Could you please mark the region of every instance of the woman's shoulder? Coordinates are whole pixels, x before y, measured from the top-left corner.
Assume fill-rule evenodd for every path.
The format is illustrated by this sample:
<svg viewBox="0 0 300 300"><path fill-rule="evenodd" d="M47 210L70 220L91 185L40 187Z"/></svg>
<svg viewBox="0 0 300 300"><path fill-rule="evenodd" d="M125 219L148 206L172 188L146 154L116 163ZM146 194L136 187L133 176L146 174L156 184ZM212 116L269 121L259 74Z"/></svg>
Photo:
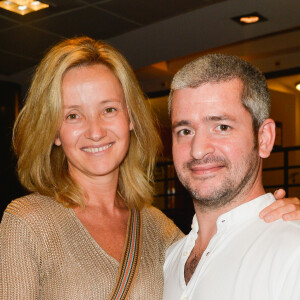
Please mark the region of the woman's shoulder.
<svg viewBox="0 0 300 300"><path fill-rule="evenodd" d="M39 240L53 240L55 236L70 226L71 214L68 213L68 208L65 207L54 198L48 196L44 196L37 193L34 193L14 200L6 207L1 221L0 228L3 233L10 230L13 226L15 232L31 232Z"/></svg>
<svg viewBox="0 0 300 300"><path fill-rule="evenodd" d="M145 218L149 219L153 219L158 220L164 222L172 222L172 220L167 217L161 210L151 205L146 205L148 206L144 206L143 210L142 208L142 213L144 217Z"/></svg>
<svg viewBox="0 0 300 300"><path fill-rule="evenodd" d="M46 215L58 209L62 205L55 200L55 198L41 195L37 193L33 193L14 200L8 205L3 214L9 214L14 216L17 218L25 220L33 220L38 218L38 220L40 216Z"/></svg>
<svg viewBox="0 0 300 300"><path fill-rule="evenodd" d="M145 227L152 232L158 236L159 232L164 239L169 237L170 239L175 240L176 240L184 236L180 229L176 226L172 220L165 215L162 211L155 207L151 206L145 206L142 211L144 225L144 229Z"/></svg>

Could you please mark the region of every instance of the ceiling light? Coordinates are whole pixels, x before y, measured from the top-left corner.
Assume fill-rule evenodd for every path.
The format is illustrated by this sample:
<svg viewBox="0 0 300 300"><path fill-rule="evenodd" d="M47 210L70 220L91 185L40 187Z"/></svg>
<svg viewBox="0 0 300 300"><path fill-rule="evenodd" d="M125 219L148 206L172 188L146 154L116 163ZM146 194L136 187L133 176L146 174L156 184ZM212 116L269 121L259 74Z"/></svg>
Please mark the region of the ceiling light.
<svg viewBox="0 0 300 300"><path fill-rule="evenodd" d="M40 1L28 0L13 0L7 1L0 1L0 7L7 10L23 15L49 7L49 5L41 2Z"/></svg>
<svg viewBox="0 0 300 300"><path fill-rule="evenodd" d="M299 92L300 90L300 82L297 82L295 85L296 88Z"/></svg>
<svg viewBox="0 0 300 300"><path fill-rule="evenodd" d="M247 25L256 23L264 21L267 21L267 19L261 15L255 12L246 15L238 16L231 18L233 20L237 22L241 25Z"/></svg>
<svg viewBox="0 0 300 300"><path fill-rule="evenodd" d="M240 22L246 23L248 24L255 23L259 21L259 17L257 16L245 16L247 17L242 17L240 18Z"/></svg>
<svg viewBox="0 0 300 300"><path fill-rule="evenodd" d="M25 5L20 5L19 7L18 5L18 10L19 10L23 11L28 9L29 8Z"/></svg>

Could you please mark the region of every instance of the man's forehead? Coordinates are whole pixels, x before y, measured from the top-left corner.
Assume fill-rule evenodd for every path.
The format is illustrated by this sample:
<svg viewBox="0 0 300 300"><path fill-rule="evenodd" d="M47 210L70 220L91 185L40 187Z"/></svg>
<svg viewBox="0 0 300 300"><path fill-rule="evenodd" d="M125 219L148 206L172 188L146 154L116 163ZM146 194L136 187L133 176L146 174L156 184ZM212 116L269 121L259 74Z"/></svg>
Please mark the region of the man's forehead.
<svg viewBox="0 0 300 300"><path fill-rule="evenodd" d="M173 101L171 111L171 119L172 123L177 123L183 120L188 121L215 121L228 119L233 120L237 120L237 115L245 113L247 111L243 105L241 99L241 91L242 87L239 81L230 81L230 82L207 84L206 86L202 85L196 88L186 88L178 90L174 92Z"/></svg>
<svg viewBox="0 0 300 300"><path fill-rule="evenodd" d="M178 102L179 99L181 104L187 103L195 105L195 104L200 103L200 100L203 100L207 102L218 100L218 101L223 100L227 101L233 98L237 99L242 104L241 97L242 99L243 86L243 82L239 79L235 78L230 80L217 82L212 82L204 83L196 87L187 87L175 90L174 89L172 100L172 108L174 103ZM189 100L193 99L193 102L189 101Z"/></svg>
<svg viewBox="0 0 300 300"><path fill-rule="evenodd" d="M235 78L225 79L223 80L203 82L197 85L193 86L188 86L180 88L173 90L173 96L179 93L185 92L190 90L194 90L196 91L204 87L211 86L220 86L225 88L227 86L236 86L234 87L240 90L243 90L244 84L242 80L240 78L234 77Z"/></svg>

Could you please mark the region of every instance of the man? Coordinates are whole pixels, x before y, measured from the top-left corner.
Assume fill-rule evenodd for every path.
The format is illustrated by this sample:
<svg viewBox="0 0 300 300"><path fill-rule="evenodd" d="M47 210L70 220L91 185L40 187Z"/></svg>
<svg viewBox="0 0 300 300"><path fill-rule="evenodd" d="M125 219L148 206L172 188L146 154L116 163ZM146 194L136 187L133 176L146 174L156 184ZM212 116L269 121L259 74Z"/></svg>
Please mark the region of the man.
<svg viewBox="0 0 300 300"><path fill-rule="evenodd" d="M190 234L170 247L167 252L164 269L165 275L164 299L215 300L273 300L277 299L288 300L300 299L300 221L286 222L279 220L271 224L266 223L258 217L259 211L274 201L273 194L265 194L262 182L262 159L269 157L275 138L275 122L269 118L270 100L265 79L259 71L248 63L236 57L214 54L202 57L183 67L175 76L172 83L169 106L172 121L173 151L174 164L180 180L192 196L196 213L193 222Z"/></svg>

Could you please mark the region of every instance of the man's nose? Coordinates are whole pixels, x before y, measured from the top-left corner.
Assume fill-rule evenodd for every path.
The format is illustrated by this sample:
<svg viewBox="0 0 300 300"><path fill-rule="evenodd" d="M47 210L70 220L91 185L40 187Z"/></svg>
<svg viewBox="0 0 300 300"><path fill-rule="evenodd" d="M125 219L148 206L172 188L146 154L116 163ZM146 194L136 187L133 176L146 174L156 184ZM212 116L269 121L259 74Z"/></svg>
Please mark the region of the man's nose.
<svg viewBox="0 0 300 300"><path fill-rule="evenodd" d="M200 130L195 133L191 145L191 156L195 159L202 159L215 151L215 148L213 142L213 138L212 138L210 133L203 130Z"/></svg>

